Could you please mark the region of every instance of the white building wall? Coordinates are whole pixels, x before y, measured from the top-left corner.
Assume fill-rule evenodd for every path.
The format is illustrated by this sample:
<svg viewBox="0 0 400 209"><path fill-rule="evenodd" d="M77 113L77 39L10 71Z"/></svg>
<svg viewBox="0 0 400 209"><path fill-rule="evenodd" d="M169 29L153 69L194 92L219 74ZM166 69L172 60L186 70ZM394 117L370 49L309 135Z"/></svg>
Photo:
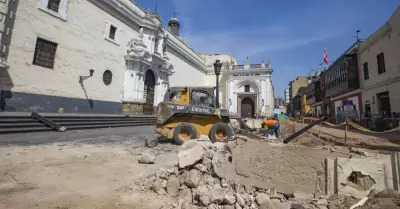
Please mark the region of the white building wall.
<svg viewBox="0 0 400 209"><path fill-rule="evenodd" d="M206 78L207 77L206 73L202 72L198 69L197 69L173 53L169 52L167 54L170 59L171 64L173 64L175 73L169 78L170 85L171 87L182 86L206 86L203 84L207 83Z"/></svg>
<svg viewBox="0 0 400 209"><path fill-rule="evenodd" d="M38 0L24 0L19 2L8 60L10 64L9 73L13 84L11 91L58 96L80 98L86 98L85 93L78 81L80 76L89 75L89 69L94 69L94 75L83 82L88 97L94 100L100 100L120 102L120 93L123 88L124 80L124 57L126 45L132 38L137 37L138 33L117 19L87 1L77 0L69 0L67 21L62 20L38 9ZM37 36L58 43L54 69L43 68L32 64ZM119 45L104 39L107 21L119 26ZM103 72L108 69L113 73L112 83L108 86L103 83Z"/></svg>
<svg viewBox="0 0 400 209"><path fill-rule="evenodd" d="M359 55L360 85L362 90L363 106L367 103L371 105L371 114L377 114L379 110L376 94L387 91L389 92L391 111L394 112L400 112L400 35L400 10L398 7L397 10L392 16L390 20L373 34L360 46ZM386 72L379 74L378 72L377 55L383 52L384 54ZM369 75L369 79L365 81L364 76L363 64L368 61Z"/></svg>

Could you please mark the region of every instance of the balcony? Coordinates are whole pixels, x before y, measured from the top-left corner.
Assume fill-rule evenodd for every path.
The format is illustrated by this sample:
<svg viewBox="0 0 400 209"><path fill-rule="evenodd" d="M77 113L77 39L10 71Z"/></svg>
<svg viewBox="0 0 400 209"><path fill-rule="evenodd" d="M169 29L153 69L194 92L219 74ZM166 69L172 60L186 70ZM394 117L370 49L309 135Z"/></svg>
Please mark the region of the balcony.
<svg viewBox="0 0 400 209"><path fill-rule="evenodd" d="M267 69L272 70L270 62L269 61L266 65L264 62L264 61L260 64L249 64L247 60L245 65L234 65L230 67L230 70L247 70L251 69L252 70Z"/></svg>
<svg viewBox="0 0 400 209"><path fill-rule="evenodd" d="M232 67L233 70L244 69L244 65L233 65L233 69Z"/></svg>

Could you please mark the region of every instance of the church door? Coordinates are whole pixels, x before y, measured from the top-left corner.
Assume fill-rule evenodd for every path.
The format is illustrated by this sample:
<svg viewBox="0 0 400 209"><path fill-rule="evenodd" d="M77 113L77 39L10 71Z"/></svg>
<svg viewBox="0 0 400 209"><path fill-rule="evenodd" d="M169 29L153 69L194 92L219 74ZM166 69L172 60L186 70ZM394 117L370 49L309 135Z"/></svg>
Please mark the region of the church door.
<svg viewBox="0 0 400 209"><path fill-rule="evenodd" d="M143 113L146 114L153 114L154 109L153 108L154 104L154 100L155 82L155 77L152 71L151 70L147 70L145 77L144 88L144 93L145 103L143 107Z"/></svg>
<svg viewBox="0 0 400 209"><path fill-rule="evenodd" d="M253 117L254 115L254 102L251 98L245 97L247 98L242 99L241 104L241 117Z"/></svg>

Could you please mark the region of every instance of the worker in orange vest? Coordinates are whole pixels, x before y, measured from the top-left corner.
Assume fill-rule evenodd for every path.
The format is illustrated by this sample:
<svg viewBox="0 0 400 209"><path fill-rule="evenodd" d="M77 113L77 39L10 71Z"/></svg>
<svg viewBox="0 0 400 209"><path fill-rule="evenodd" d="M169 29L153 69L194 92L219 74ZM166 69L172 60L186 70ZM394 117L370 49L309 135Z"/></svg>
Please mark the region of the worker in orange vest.
<svg viewBox="0 0 400 209"><path fill-rule="evenodd" d="M274 133L275 133L276 137L279 137L278 131L279 131L280 126L279 122L275 116L274 118L266 120L263 122L263 126L264 128L268 128L267 133L266 131L266 136L271 135Z"/></svg>

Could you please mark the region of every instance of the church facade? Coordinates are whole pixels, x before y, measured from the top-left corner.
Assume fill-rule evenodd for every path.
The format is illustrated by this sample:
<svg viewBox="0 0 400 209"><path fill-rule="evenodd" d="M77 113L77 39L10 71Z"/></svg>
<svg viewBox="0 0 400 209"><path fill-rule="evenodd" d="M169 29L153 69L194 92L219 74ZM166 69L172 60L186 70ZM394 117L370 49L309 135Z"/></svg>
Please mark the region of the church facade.
<svg viewBox="0 0 400 209"><path fill-rule="evenodd" d="M272 70L270 65L264 63L256 65L249 64L239 65L232 55L202 55L195 52L179 33L180 23L177 18L171 18L165 27L158 13L143 10L140 6L129 0L23 0L17 4L7 1L0 3L1 11L7 11L2 19L4 27L0 32L1 39L0 66L0 110L18 112L98 113L111 114L129 113L134 114L153 114L158 103L162 101L167 88L175 86L215 86L215 77L212 64L217 58L224 63L224 69L220 77L220 101L223 108L229 109L232 114L247 116L255 114L268 115L273 104L273 89L271 81Z"/></svg>

